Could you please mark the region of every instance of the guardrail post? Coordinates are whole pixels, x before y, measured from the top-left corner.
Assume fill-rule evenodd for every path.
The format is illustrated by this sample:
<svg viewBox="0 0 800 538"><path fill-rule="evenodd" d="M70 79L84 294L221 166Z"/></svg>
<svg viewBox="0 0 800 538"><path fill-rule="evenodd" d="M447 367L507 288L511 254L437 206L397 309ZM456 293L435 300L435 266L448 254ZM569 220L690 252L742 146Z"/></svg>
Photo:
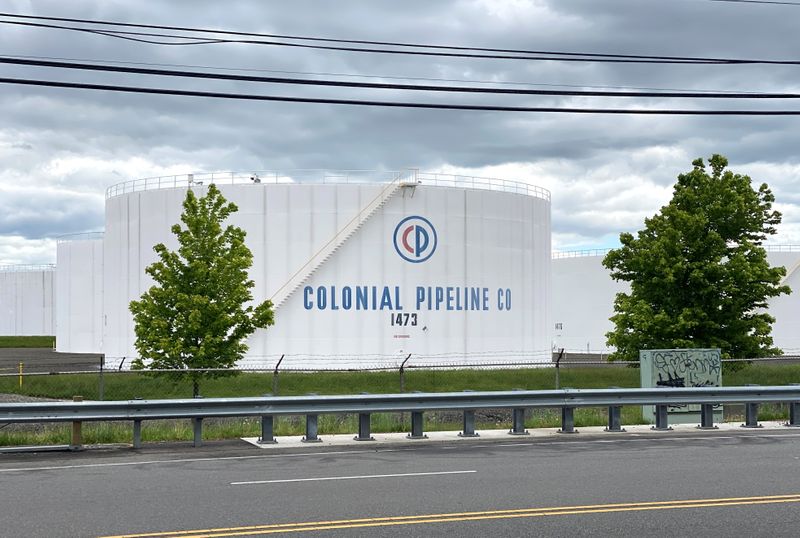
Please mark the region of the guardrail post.
<svg viewBox="0 0 800 538"><path fill-rule="evenodd" d="M527 411L524 408L520 409L512 409L512 428L509 432L510 435L529 435L529 432L525 428L524 424L525 418L525 411Z"/></svg>
<svg viewBox="0 0 800 538"><path fill-rule="evenodd" d="M789 402L789 422L784 425L790 427L800 427L800 402ZM791 384L795 386L800 386L800 384Z"/></svg>
<svg viewBox="0 0 800 538"><path fill-rule="evenodd" d="M412 411L411 416L411 432L407 436L408 439L424 439L428 437L423 432L423 411Z"/></svg>
<svg viewBox="0 0 800 538"><path fill-rule="evenodd" d="M608 424L604 431L609 432L625 432L626 430L621 427L621 406L614 405L608 407Z"/></svg>
<svg viewBox="0 0 800 538"><path fill-rule="evenodd" d="M457 435L460 437L479 437L479 434L475 432L475 410L463 410L463 426L462 431Z"/></svg>
<svg viewBox="0 0 800 538"><path fill-rule="evenodd" d="M559 433L569 434L578 433L578 431L574 429L574 407L565 406L561 408L561 419L562 425L558 432Z"/></svg>
<svg viewBox="0 0 800 538"><path fill-rule="evenodd" d="M358 435L353 440L360 441L374 441L375 439L371 435L371 417L369 413L359 413L359 424Z"/></svg>
<svg viewBox="0 0 800 538"><path fill-rule="evenodd" d="M82 421L72 421L71 441L69 449L73 451L77 451L82 450ZM73 402L82 402L84 397L77 395L73 397Z"/></svg>
<svg viewBox="0 0 800 538"><path fill-rule="evenodd" d="M314 414L306 415L306 434L301 440L302 442L307 443L315 443L322 442L322 440L318 438L318 415Z"/></svg>
<svg viewBox="0 0 800 538"><path fill-rule="evenodd" d="M621 406L617 405L610 405L608 408L608 424L604 431L609 432L625 432L626 430L621 427ZM621 387L615 386L611 386L610 389L618 389Z"/></svg>
<svg viewBox="0 0 800 538"><path fill-rule="evenodd" d="M657 404L655 407L655 426L651 427L652 430L659 431L667 431L672 430L668 423L668 406L665 404Z"/></svg>
<svg viewBox="0 0 800 538"><path fill-rule="evenodd" d="M759 405L756 403L745 403L745 423L740 426L746 428L762 428L763 426L758 423L758 409Z"/></svg>
<svg viewBox="0 0 800 538"><path fill-rule="evenodd" d="M713 404L701 404L701 412L700 410L701 424L696 428L701 429L718 429L718 427L713 424Z"/></svg>
<svg viewBox="0 0 800 538"><path fill-rule="evenodd" d="M278 442L274 438L273 431L274 421L273 416L269 415L265 415L261 417L261 435L258 440L258 444L274 444Z"/></svg>
<svg viewBox="0 0 800 538"><path fill-rule="evenodd" d="M141 448L142 444L141 433L141 425L142 421L138 419L133 421L133 448L137 449Z"/></svg>
<svg viewBox="0 0 800 538"><path fill-rule="evenodd" d="M785 425L791 427L800 427L800 402L789 402L789 422Z"/></svg>
<svg viewBox="0 0 800 538"><path fill-rule="evenodd" d="M758 410L759 406L758 403L745 403L745 423L740 425L741 427L748 428L759 428L764 427L758 423ZM755 387L759 385L748 384L747 387Z"/></svg>
<svg viewBox="0 0 800 538"><path fill-rule="evenodd" d="M198 447L202 446L202 425L203 417L192 418L193 426L193 446Z"/></svg>

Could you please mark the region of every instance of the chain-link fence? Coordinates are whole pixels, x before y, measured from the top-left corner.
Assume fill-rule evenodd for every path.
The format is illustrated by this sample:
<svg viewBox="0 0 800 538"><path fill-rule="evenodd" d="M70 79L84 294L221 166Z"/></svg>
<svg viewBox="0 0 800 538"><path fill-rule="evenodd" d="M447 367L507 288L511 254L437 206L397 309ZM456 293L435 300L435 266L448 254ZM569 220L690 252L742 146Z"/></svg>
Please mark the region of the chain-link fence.
<svg viewBox="0 0 800 538"><path fill-rule="evenodd" d="M639 372L634 363L570 359L557 355L552 362L524 361L459 360L455 358L445 363L432 363L428 358L409 355L394 364L347 369L302 367L290 361L278 361L270 368L179 370L146 370L106 369L99 360L94 368L71 371L42 371L22 361L12 366L8 360L0 372L0 399L11 400L10 395L30 398L69 399L78 394L89 400L114 400L192 398L196 382L201 397L247 397L271 395L390 393L417 391L428 392L471 390L489 390L630 387L639 386ZM749 368L725 374L725 385L763 384L772 385L800 383L800 356L751 359ZM737 360L726 360L722 362L744 362Z"/></svg>

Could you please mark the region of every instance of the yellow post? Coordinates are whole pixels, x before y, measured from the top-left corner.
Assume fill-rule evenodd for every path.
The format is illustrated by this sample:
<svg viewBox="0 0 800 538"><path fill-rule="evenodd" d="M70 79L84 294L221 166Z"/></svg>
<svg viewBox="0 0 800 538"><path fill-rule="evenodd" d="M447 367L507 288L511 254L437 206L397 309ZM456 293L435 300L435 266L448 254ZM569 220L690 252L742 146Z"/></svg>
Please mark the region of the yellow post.
<svg viewBox="0 0 800 538"><path fill-rule="evenodd" d="M74 451L82 449L82 422L78 421L72 421L72 428L71 443L69 448ZM73 396L73 402L82 402L84 397L76 395L77 396Z"/></svg>
<svg viewBox="0 0 800 538"><path fill-rule="evenodd" d="M23 362L19 361L19 388L22 389L23 385Z"/></svg>

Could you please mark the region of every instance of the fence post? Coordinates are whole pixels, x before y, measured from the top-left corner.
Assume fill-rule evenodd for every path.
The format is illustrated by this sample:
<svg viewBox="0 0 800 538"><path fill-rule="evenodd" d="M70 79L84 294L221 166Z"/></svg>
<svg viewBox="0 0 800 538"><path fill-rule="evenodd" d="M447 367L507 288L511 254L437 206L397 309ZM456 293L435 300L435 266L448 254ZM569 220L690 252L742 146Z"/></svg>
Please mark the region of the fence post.
<svg viewBox="0 0 800 538"><path fill-rule="evenodd" d="M405 366L411 357L411 354L408 355L402 362L399 369L400 383L400 393L405 392Z"/></svg>
<svg viewBox="0 0 800 538"><path fill-rule="evenodd" d="M20 361L18 366L19 372L19 389L21 390L23 386L23 363L24 362Z"/></svg>
<svg viewBox="0 0 800 538"><path fill-rule="evenodd" d="M98 397L100 401L104 401L104 355L100 357L99 383L98 392Z"/></svg>
<svg viewBox="0 0 800 538"><path fill-rule="evenodd" d="M279 367L281 363L285 356L283 353L280 358L277 362L274 368L272 383L272 394L276 396L278 395L279 385Z"/></svg>
<svg viewBox="0 0 800 538"><path fill-rule="evenodd" d="M556 360L555 369L555 388L556 390L560 389L560 361L563 357L564 353L564 348L559 349L559 354Z"/></svg>
<svg viewBox="0 0 800 538"><path fill-rule="evenodd" d="M69 449L73 451L77 451L82 450L82 421L73 421L72 424L71 441ZM73 398L73 402L83 402L83 397L76 394Z"/></svg>

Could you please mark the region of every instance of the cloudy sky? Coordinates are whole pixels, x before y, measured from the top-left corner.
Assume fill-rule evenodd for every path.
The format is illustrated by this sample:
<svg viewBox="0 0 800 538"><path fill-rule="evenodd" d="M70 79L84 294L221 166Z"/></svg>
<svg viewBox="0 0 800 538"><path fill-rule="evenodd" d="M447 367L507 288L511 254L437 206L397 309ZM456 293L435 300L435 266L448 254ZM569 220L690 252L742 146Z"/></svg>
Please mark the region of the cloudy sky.
<svg viewBox="0 0 800 538"><path fill-rule="evenodd" d="M619 231L633 231L668 201L676 175L691 168L693 158L719 153L728 156L732 168L772 187L785 220L774 243L800 245L800 117L722 117L594 115L423 110L219 100L207 98L127 94L0 84L0 264L55 262L55 236L103 228L104 190L110 185L135 178L204 171L310 168L389 169L411 168L505 178L539 185L553 192L553 247L562 250L616 246ZM5 0L1 10L10 13L318 37L551 51L800 60L799 6L705 0L487 0L325 1L99 0L82 2ZM756 92L800 92L800 65L689 65L585 63L387 55L246 44L155 45L74 31L0 24L0 55L110 62L133 62L239 74L385 82L553 89L609 87ZM7 77L215 91L338 98L506 105L630 108L800 109L794 101L649 99L450 94L339 88L321 88L228 81L202 81L0 65L0 77Z"/></svg>

